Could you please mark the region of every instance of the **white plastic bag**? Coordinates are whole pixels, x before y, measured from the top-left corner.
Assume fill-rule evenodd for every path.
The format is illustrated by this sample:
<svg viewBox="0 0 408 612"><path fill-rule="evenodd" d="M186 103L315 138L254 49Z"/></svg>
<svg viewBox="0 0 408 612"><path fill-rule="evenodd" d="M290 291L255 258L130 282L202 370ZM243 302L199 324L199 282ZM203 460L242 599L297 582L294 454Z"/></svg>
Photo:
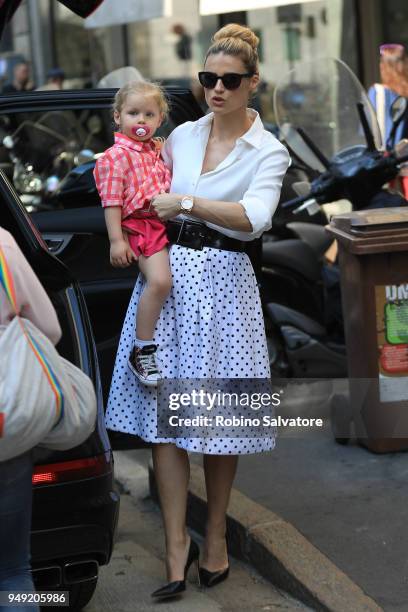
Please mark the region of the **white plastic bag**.
<svg viewBox="0 0 408 612"><path fill-rule="evenodd" d="M8 325L0 327L0 461L5 461L21 454L39 444L57 450L64 450L78 445L84 441L94 429L96 417L96 397L91 380L78 368L60 356L52 343L31 321L16 315ZM15 312L17 311L11 275L3 253L0 248L0 285L5 291Z"/></svg>

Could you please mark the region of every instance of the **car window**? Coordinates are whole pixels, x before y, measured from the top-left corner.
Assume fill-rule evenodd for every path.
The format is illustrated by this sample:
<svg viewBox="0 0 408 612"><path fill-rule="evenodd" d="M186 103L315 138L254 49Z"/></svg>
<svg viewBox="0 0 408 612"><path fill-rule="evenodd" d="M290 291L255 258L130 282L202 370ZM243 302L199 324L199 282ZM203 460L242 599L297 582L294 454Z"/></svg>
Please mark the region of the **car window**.
<svg viewBox="0 0 408 612"><path fill-rule="evenodd" d="M113 144L113 136L114 126L111 109L107 107L95 109L53 110L4 114L0 116L0 165L14 186L28 212L34 212L91 206L100 204L93 177L94 157ZM171 116L156 134L165 138L174 129L176 123Z"/></svg>

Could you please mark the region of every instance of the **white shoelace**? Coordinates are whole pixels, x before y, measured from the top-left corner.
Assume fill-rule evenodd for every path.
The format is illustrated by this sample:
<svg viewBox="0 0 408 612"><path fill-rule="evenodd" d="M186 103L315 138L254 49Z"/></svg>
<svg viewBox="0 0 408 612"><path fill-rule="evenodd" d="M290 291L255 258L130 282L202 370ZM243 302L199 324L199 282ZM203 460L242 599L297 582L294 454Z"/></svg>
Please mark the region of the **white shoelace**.
<svg viewBox="0 0 408 612"><path fill-rule="evenodd" d="M158 373L157 365L155 361L155 353L145 354L142 353L138 355L137 359L139 359L143 369L146 373L146 376Z"/></svg>

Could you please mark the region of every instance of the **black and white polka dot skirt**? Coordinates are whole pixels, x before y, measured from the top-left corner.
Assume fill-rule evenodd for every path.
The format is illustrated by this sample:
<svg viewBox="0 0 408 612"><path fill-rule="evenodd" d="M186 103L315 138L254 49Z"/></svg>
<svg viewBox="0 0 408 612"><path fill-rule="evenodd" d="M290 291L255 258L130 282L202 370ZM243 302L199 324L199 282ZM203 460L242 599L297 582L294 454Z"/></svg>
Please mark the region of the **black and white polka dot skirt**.
<svg viewBox="0 0 408 612"><path fill-rule="evenodd" d="M162 310L155 332L154 341L158 344L157 360L163 378L270 378L268 354L260 298L252 265L246 253L231 252L206 247L201 251L174 245L170 249L170 259L173 281L173 286ZM257 438L243 437L161 438L157 436L157 410L156 389L147 387L140 383L127 367L127 361L133 344L137 304L144 285L144 278L139 274L126 315L118 348L106 414L106 424L109 429L137 435L149 442L171 442L188 451L210 454L247 454L272 450L275 445L275 433Z"/></svg>

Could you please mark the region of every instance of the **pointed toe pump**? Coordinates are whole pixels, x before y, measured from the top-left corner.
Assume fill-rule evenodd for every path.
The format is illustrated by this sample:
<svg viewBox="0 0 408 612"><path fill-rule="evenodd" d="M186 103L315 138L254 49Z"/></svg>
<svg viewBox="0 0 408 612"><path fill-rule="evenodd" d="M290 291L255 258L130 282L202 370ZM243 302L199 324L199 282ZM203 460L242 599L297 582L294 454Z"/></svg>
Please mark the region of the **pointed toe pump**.
<svg viewBox="0 0 408 612"><path fill-rule="evenodd" d="M193 562L196 562L197 566L197 576L200 581L199 566L199 555L200 553L198 544L191 538L190 543L187 561L184 570L184 579L173 581L161 587L152 593L151 596L156 599L162 599L174 597L186 590L186 580L189 569Z"/></svg>
<svg viewBox="0 0 408 612"><path fill-rule="evenodd" d="M210 587L214 586L227 579L229 574L230 566L228 557L228 564L226 568L220 570L214 571L210 571L203 567L199 567L199 578L201 586ZM228 550L230 546L230 536L227 530L226 537L226 545Z"/></svg>
<svg viewBox="0 0 408 612"><path fill-rule="evenodd" d="M207 587L211 587L216 585L228 578L230 566L229 565L224 569L212 572L202 567L199 567L200 584Z"/></svg>

